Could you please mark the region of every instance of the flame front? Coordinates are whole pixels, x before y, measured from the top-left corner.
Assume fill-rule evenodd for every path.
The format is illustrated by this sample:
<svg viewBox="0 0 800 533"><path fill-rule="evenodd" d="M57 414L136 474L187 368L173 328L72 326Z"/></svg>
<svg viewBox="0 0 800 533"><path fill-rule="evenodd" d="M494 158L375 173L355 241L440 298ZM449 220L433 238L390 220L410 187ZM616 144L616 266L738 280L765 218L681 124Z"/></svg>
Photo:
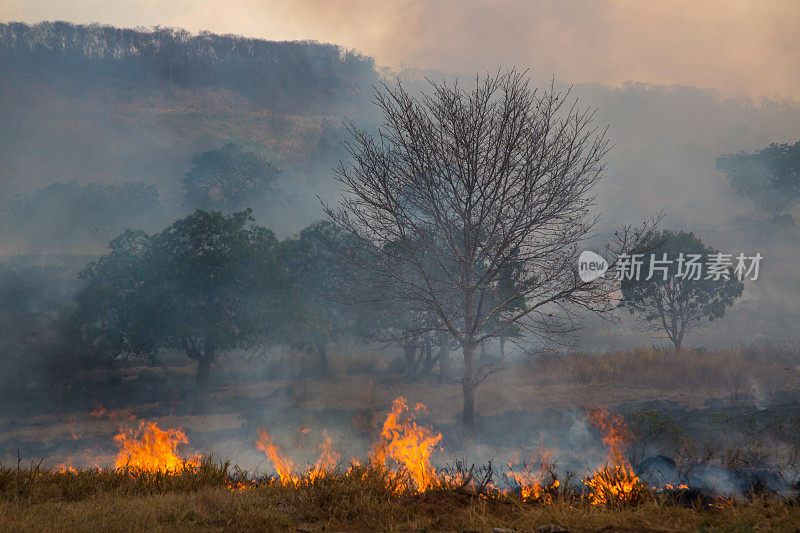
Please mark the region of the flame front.
<svg viewBox="0 0 800 533"><path fill-rule="evenodd" d="M289 457L285 456L277 445L275 445L268 433L263 428L258 428L259 440L257 443L257 448L264 451L276 470L280 479L283 484L293 484L297 482L299 478L292 473L294 468L293 462Z"/></svg>
<svg viewBox="0 0 800 533"><path fill-rule="evenodd" d="M319 445L320 452L320 456L316 463L310 470L308 474L309 480L313 481L326 475L332 473L335 469L341 455L334 451L332 447L332 439L327 435L327 431L323 431L323 442Z"/></svg>
<svg viewBox="0 0 800 533"><path fill-rule="evenodd" d="M421 493L434 488L470 489L485 497L517 494L526 502L550 503L571 493L568 481L563 488L557 478L547 450L540 451L539 469L531 471L524 462L522 469L514 467L519 455L508 464L509 472L506 476L507 488L499 488L491 481L491 472L483 479L473 469L437 472L430 457L443 435L416 424L414 414L425 411L425 406L418 403L412 411L403 396L395 399L385 420L378 438L370 448L369 463L366 468L361 467L358 459L354 457L345 475L355 474L365 480L374 472L390 482L390 490L399 494L407 492ZM606 465L593 471L584 481L584 486L589 489L589 502L594 505L639 502L647 491L625 457L629 434L624 419L603 409L587 412L587 419L603 433L602 442L609 452ZM151 472L176 472L188 466L199 467L200 457L184 459L178 455L178 447L189 443L186 434L180 429L161 430L155 422L140 421L137 428L127 428L113 438L119 447L115 468L120 469L132 468ZM341 456L333 450L331 437L324 430L318 460L301 474L297 473L292 459L284 454L265 430L259 427L256 447L268 456L283 485L311 484L336 472ZM257 485L256 480L234 480L227 485L235 491ZM70 459L54 468L59 472L76 472ZM312 431L305 427L300 432L305 435ZM680 485L677 490L688 490L687 485ZM674 486L666 484L666 490L676 490Z"/></svg>
<svg viewBox="0 0 800 533"><path fill-rule="evenodd" d="M512 479L518 486L519 494L524 501L539 501L548 502L552 499L552 495L558 488L560 484L548 466L551 461L551 455L549 451L545 450L540 452L539 467L538 472L532 472L530 468L525 463L521 469L515 470L514 462L513 460L508 463L508 478ZM549 483L547 480L548 474L550 477Z"/></svg>
<svg viewBox="0 0 800 533"><path fill-rule="evenodd" d="M432 487L436 478L436 471L430 462L430 457L436 444L442 439L441 433L435 434L428 429L417 425L413 419L413 414L409 414L409 419L405 422L401 422L400 418L403 412L409 410L405 398L401 397L396 398L384 423L379 439L372 447L371 460L375 465L386 467L392 462L407 473L413 482L415 490L422 492ZM423 404L417 404L416 411L424 409Z"/></svg>
<svg viewBox="0 0 800 533"><path fill-rule="evenodd" d="M141 421L137 429L128 429L113 437L120 448L115 463L115 468L131 468L144 470L165 472L178 470L188 465L199 466L199 458L184 460L176 454L179 445L188 443L188 439L182 430L161 430L155 422L147 422Z"/></svg>
<svg viewBox="0 0 800 533"><path fill-rule="evenodd" d="M630 502L635 500L644 488L641 482L624 456L624 452L628 435L627 428L623 418L619 415L613 414L604 409L598 409L587 413L588 420L603 433L603 443L608 449L608 462L604 468L596 470L584 483L591 489L590 502L595 505L600 505L615 502Z"/></svg>

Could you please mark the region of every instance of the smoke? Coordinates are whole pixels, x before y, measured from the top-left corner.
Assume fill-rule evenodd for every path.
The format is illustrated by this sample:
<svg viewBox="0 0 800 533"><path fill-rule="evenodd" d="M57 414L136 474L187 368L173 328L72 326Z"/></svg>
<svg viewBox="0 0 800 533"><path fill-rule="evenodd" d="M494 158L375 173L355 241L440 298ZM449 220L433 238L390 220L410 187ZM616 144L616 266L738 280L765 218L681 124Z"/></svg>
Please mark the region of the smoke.
<svg viewBox="0 0 800 533"><path fill-rule="evenodd" d="M83 0L65 4L51 0L42 0L9 7L3 17L29 21L64 19L82 23L99 22L128 27L166 25L279 40L311 39L342 44L374 56L383 64L395 69L406 67L443 70L466 74L510 66L533 65L545 80L552 73L570 82L618 85L630 79L657 84L715 88L727 96L737 95L799 97L800 73L796 67L798 5L790 0L770 2L766 5L741 0L726 2L684 0L654 5L621 0L557 3L542 1L505 0L500 3L484 0L425 2L408 0L401 2L354 0L333 3L317 0L301 2L283 0L266 3L250 0L205 0L188 3L162 0L105 3Z"/></svg>
<svg viewBox="0 0 800 533"><path fill-rule="evenodd" d="M339 191L329 171L343 155L341 121L373 129L378 119L367 101L373 81L401 76L416 88L425 88L422 69L448 67L448 73L424 72L435 78L512 62L538 64L534 76L541 81L556 71L559 83L594 81L613 83L629 78L716 85L728 70L703 72L708 61L691 64L686 78L653 72L627 55L617 55L612 62L633 67L600 75L591 55L580 55L589 45L566 47L561 39L547 40L553 20L577 16L572 33L582 35L581 25L609 19L591 5L547 8L535 35L523 47L503 40L472 57L465 53L463 30L478 43L490 43L506 23L505 35L523 34L524 16L515 21L475 2L454 18L463 23L436 29L419 8L408 11L414 31L379 27L386 44L409 55L384 61L409 61L420 70L370 72L354 80L360 96L311 113L278 111L243 94L233 79L229 87L172 86L164 83L94 85L83 79L64 80L18 72L0 80L0 206L0 252L6 259L1 272L9 296L2 301L21 305L4 310L13 329L2 363L6 405L15 418L58 409L88 411L98 400L138 406L139 417L172 417L171 409L189 409L169 419L184 426L193 445L254 469L267 469L263 455L255 449L258 427L265 427L299 464L314 460L323 429L327 429L342 457L364 456L372 437L354 425L354 412L362 422L380 419L392 398L379 391L398 384L385 376L390 356L373 346L361 348L371 360L381 359L369 373L341 370L335 375L352 381L344 392L295 370L282 347L230 354L217 362L219 394L210 400L196 399L187 358L181 353L163 354L160 367L142 360L94 374L90 388L50 394L47 380L65 383L79 372L59 366L52 374L28 380L30 369L68 360L72 354L57 344L31 340L55 335L59 313L71 303L79 269L105 251L109 235L131 225L153 233L188 212L180 180L191 167L193 155L234 141L285 169L273 195L254 206L256 221L288 237L323 216L319 200L334 201ZM597 107L596 123L606 125L613 145L606 176L596 191L602 234L621 223L634 223L663 210L666 228L695 231L704 242L727 252L761 252L765 259L761 279L747 284L743 299L721 320L691 334L690 345L713 348L755 339L792 340L800 310L796 235L764 235L752 230L753 203L738 196L713 165L719 155L800 139L800 105L789 101L725 98L715 91L684 86L631 83L619 86L580 83L571 90L583 106ZM587 423L574 392L553 389L565 408L545 412L515 396L519 388L482 399L484 439L475 449L458 448L457 383L441 386L413 385L417 400L432 404L428 421L443 432L451 461L467 455L474 461L506 462L511 448L549 448L565 470L583 473L601 464L605 454L597 435ZM73 182L79 187L143 183L158 190L158 207L137 218L115 210L102 231L77 233L80 225L46 203L23 224L11 218L7 207ZM578 345L595 351L636 346L651 340L634 332L625 314L619 326L588 317ZM25 441L22 428L4 436L0 458L9 459L11 442L27 442L29 456L82 450L53 414L52 430ZM732 492L739 486L727 471L710 470L698 476L696 484ZM771 408L771 397L755 377L743 376L760 412ZM92 455L114 453L104 435L92 435ZM732 92L751 91L753 79L737 78L730 83ZM785 90L787 79L775 78L758 90ZM41 228L57 228L69 236L43 240ZM353 347L346 344L332 359L353 356ZM317 4L316 22L327 16L327 4ZM738 66L752 72L753 57ZM522 363L512 356L509 373ZM442 4L444 12L454 14L454 5ZM456 26L464 28L446 45ZM779 69L793 83L791 69ZM632 9L631 22L643 16ZM19 401L37 395L36 403Z"/></svg>

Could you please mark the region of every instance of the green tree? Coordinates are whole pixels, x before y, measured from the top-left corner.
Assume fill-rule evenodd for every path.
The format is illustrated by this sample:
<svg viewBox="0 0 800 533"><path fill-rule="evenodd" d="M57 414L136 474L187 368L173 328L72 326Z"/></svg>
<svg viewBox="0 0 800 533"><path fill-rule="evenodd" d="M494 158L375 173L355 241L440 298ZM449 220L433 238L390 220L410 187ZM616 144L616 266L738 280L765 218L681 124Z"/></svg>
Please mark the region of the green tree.
<svg viewBox="0 0 800 533"><path fill-rule="evenodd" d="M281 243L280 258L287 272L288 297L284 306L283 319L275 335L276 339L304 352L313 352L318 358L317 371L322 375L328 375L328 345L346 335L356 338L368 338L374 322L362 307L353 305L349 298L351 285L356 282L355 274L347 264L341 260L341 255L353 250L356 245L352 236L347 234L327 221L319 221L302 230L296 239L287 239Z"/></svg>
<svg viewBox="0 0 800 533"><path fill-rule="evenodd" d="M707 321L723 318L726 308L731 307L736 299L741 296L744 286L735 276L732 268L728 268L720 279L707 279L707 273L701 271L698 280L686 263L690 255L701 256L700 264L717 251L703 244L694 234L664 230L642 245L639 250L648 250L646 255L653 254L654 259L660 261L666 258L670 263L659 264L666 270L666 278L663 270L655 271L653 276L643 270L638 278L622 280L621 287L623 298L622 305L640 318L639 327L659 338L667 338L673 343L676 352L680 352L685 334L691 329Z"/></svg>
<svg viewBox="0 0 800 533"><path fill-rule="evenodd" d="M716 169L726 174L731 184L739 194L752 199L759 208L771 214L776 219L785 211L800 199L800 142L793 144L774 144L750 154L743 151L736 154L723 155L716 160Z"/></svg>
<svg viewBox="0 0 800 533"><path fill-rule="evenodd" d="M277 322L278 306L283 297L284 275L277 258L278 241L271 232L254 224L250 210L226 216L218 212L200 211L177 221L158 234L151 235L138 231L127 231L110 243L110 253L89 265L81 274L85 284L76 297L75 324L81 337L96 349L110 355L143 354L155 357L159 348L183 349L189 357L197 362L197 382L204 386L207 382L211 366L219 352L266 338Z"/></svg>
<svg viewBox="0 0 800 533"><path fill-rule="evenodd" d="M498 310L498 316L506 316L523 312L525 308L525 301L521 294L519 285L523 282L524 269L520 262L512 258L519 255L518 249L511 252L511 257L498 274L497 290L494 296L498 301L494 304ZM505 356L505 345L508 339L513 339L521 337L521 329L517 323L496 324L490 324L490 329L497 327L501 358Z"/></svg>
<svg viewBox="0 0 800 533"><path fill-rule="evenodd" d="M243 150L234 143L227 143L220 149L207 151L193 157L193 166L183 179L185 194L185 203L192 208L201 209L215 209L227 212L251 206L255 202L262 202L282 173L281 169L253 152Z"/></svg>

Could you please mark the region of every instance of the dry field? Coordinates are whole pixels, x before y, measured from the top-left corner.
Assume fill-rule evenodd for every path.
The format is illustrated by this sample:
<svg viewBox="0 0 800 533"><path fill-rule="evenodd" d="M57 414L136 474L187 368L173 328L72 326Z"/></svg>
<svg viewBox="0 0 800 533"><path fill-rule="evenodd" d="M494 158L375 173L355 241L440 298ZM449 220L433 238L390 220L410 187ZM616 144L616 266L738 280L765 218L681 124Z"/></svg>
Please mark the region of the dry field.
<svg viewBox="0 0 800 533"><path fill-rule="evenodd" d="M455 375L443 383L425 377L408 383L388 353L333 354L329 379L305 375L293 361L232 356L218 361L208 396L199 396L193 388L191 367L178 358L167 364L85 374L79 402L64 396L57 409L45 404L0 414L0 530L384 530L533 531L547 523L577 531L612 530L711 531L797 530L800 514L793 485L800 467L800 351L795 347L760 346L711 353L696 351L675 355L648 348L603 354L575 353L567 356L515 361L491 361L497 369L477 391L478 437L468 446L459 440L460 386ZM403 395L411 406L424 402L415 422L431 432L415 438L443 434L429 449L431 470L438 480L458 460L495 463L496 487L509 458L530 458L545 450L560 479L566 481L547 498L526 496L519 488L493 493L449 481L398 491L380 474L370 482L348 470L349 457L374 458L374 446L394 399ZM617 460L606 439L609 434L586 423L586 414L601 407L625 417L625 436L620 438L620 462L634 467L646 457L662 453L674 459L679 468L766 469L781 476L781 488L741 486L737 497L722 499L709 490L652 491L649 483L640 483L636 498L624 497L593 505L585 481ZM157 466L140 473L113 468L120 449L114 436L145 419L164 429L182 428L185 441L175 444L183 458L200 454L227 458L253 473L207 462L179 474L159 472ZM280 470L258 438L265 429L293 461L298 475L279 481ZM325 436L337 457L314 483L304 481L302 464L313 464Z"/></svg>
<svg viewBox="0 0 800 533"><path fill-rule="evenodd" d="M311 483L301 482L291 486L267 479L258 487L232 489L231 476L223 467L204 465L194 472L169 475L111 472L44 472L9 469L0 472L0 525L4 531L131 531L154 530L232 531L249 530L320 531L534 531L547 524L572 531L796 531L800 515L800 504L776 497L752 499L746 502L723 502L714 507L700 497L693 501L673 495L649 493L637 504L613 503L602 506L590 505L585 498L561 495L549 503L523 501L519 496L488 498L451 489L433 489L423 493L396 493L385 477L365 469L329 475Z"/></svg>

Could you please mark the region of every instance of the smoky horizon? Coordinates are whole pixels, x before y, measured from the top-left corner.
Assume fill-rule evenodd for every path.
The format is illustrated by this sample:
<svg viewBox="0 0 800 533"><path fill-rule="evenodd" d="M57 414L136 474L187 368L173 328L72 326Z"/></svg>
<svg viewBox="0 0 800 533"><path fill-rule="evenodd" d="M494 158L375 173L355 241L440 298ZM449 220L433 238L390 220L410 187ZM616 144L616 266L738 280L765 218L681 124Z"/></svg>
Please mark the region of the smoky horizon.
<svg viewBox="0 0 800 533"><path fill-rule="evenodd" d="M650 525L688 530L743 523L780 529L793 520L800 481L800 282L800 118L794 5L775 1L758 10L747 2L640 6L629 3L374 3L274 2L271 13L252 2L162 2L58 5L0 0L0 472L0 509L10 510L9 529L83 528L62 504L111 528L359 530L533 530L548 533L636 523L635 512L657 516Z"/></svg>

